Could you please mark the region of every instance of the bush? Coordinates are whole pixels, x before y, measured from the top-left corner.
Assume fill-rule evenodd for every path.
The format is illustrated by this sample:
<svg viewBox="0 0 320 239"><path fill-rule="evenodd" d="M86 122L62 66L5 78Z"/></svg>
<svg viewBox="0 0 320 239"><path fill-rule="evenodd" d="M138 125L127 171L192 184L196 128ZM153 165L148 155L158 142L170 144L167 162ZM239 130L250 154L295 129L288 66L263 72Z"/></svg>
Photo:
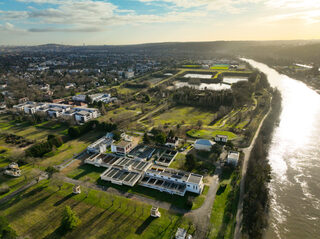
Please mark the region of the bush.
<svg viewBox="0 0 320 239"><path fill-rule="evenodd" d="M10 226L6 218L2 216L0 216L0 238L7 239L13 239L17 238L17 234Z"/></svg>
<svg viewBox="0 0 320 239"><path fill-rule="evenodd" d="M63 145L63 140L61 136L53 135L48 135L48 139L47 137L49 143L50 143L58 148Z"/></svg>
<svg viewBox="0 0 320 239"><path fill-rule="evenodd" d="M76 138L80 136L80 130L78 126L73 126L75 127L70 127L68 130L68 135L72 138Z"/></svg>
<svg viewBox="0 0 320 239"><path fill-rule="evenodd" d="M8 193L10 190L9 186L5 184L2 184L0 187L0 195L2 195Z"/></svg>
<svg viewBox="0 0 320 239"><path fill-rule="evenodd" d="M48 142L44 142L36 144L32 146L26 150L26 156L35 157L41 157L45 154L51 152L52 148L52 144L47 141Z"/></svg>
<svg viewBox="0 0 320 239"><path fill-rule="evenodd" d="M64 229L68 231L75 229L80 223L80 220L76 214L70 207L71 206L66 206L64 210L63 215L61 226Z"/></svg>
<svg viewBox="0 0 320 239"><path fill-rule="evenodd" d="M48 166L45 171L50 174L52 174L58 172L59 172L59 170L52 166Z"/></svg>

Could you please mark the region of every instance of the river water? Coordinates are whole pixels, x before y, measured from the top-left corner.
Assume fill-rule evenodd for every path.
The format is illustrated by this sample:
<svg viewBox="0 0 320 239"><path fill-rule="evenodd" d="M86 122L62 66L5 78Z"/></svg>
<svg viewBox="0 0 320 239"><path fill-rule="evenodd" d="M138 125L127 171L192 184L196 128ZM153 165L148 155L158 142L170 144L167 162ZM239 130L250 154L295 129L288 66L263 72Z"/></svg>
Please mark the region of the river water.
<svg viewBox="0 0 320 239"><path fill-rule="evenodd" d="M271 197L269 223L269 227L265 235L265 239L320 239L320 96L313 90L309 88L303 83L281 74L264 64L259 63L252 60L243 59L266 74L271 85L278 88L282 95L283 100L282 105L283 109L280 118L280 124L275 129L268 157L272 168L272 182L269 184Z"/></svg>

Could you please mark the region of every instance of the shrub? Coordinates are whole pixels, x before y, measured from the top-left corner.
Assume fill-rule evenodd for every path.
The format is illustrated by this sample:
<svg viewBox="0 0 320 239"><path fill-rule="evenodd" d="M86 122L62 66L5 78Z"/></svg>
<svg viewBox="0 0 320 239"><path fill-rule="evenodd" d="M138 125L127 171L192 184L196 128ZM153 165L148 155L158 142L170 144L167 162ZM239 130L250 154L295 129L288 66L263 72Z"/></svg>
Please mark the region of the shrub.
<svg viewBox="0 0 320 239"><path fill-rule="evenodd" d="M17 238L17 234L10 226L6 218L2 216L0 216L0 238L7 239L13 239Z"/></svg>
<svg viewBox="0 0 320 239"><path fill-rule="evenodd" d="M68 231L75 229L80 223L80 220L76 214L70 207L71 206L66 206L64 210L63 215L61 226L64 229Z"/></svg>

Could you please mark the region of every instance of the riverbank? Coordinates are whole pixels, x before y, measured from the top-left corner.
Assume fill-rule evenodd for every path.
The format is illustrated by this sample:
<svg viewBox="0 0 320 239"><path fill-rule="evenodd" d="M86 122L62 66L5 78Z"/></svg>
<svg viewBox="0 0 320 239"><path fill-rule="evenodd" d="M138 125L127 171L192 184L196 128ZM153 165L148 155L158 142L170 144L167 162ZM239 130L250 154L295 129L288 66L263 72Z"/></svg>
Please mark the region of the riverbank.
<svg viewBox="0 0 320 239"><path fill-rule="evenodd" d="M279 91L275 90L273 94L270 111L266 117L261 127L261 129L254 143L252 150L249 154L248 167L245 175L244 184L243 209L243 213L242 228L243 238L253 238L257 239L262 238L264 229L267 227L268 223L269 199L269 191L268 184L271 179L271 168L267 157L274 129L278 122L282 107L281 106L282 99Z"/></svg>

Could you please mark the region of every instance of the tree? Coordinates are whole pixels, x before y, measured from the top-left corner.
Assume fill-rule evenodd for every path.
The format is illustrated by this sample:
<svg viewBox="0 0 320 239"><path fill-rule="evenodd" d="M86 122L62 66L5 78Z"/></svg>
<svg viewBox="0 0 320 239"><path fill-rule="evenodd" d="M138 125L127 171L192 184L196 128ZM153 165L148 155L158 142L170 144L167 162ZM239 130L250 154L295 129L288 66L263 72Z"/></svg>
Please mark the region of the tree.
<svg viewBox="0 0 320 239"><path fill-rule="evenodd" d="M158 133L155 137L155 141L160 144L164 144L166 141L166 135L162 132L160 133Z"/></svg>
<svg viewBox="0 0 320 239"><path fill-rule="evenodd" d="M3 239L13 239L17 238L17 234L10 226L6 218L2 216L0 216L0 238Z"/></svg>
<svg viewBox="0 0 320 239"><path fill-rule="evenodd" d="M199 129L200 129L203 124L204 123L200 120L198 120L197 125Z"/></svg>
<svg viewBox="0 0 320 239"><path fill-rule="evenodd" d="M173 138L175 136L173 131L171 129L168 134L168 138Z"/></svg>
<svg viewBox="0 0 320 239"><path fill-rule="evenodd" d="M222 152L222 146L221 145L216 143L216 144L213 145L211 149L212 152L218 155L220 155Z"/></svg>
<svg viewBox="0 0 320 239"><path fill-rule="evenodd" d="M196 167L196 161L194 155L191 154L187 154L186 157L186 166L188 169L190 171Z"/></svg>
<svg viewBox="0 0 320 239"><path fill-rule="evenodd" d="M149 144L150 142L150 138L148 134L149 133L145 133L143 137L143 140L144 144Z"/></svg>
<svg viewBox="0 0 320 239"><path fill-rule="evenodd" d="M112 132L113 134L113 138L116 142L117 141L121 139L121 133L118 131L116 130Z"/></svg>
<svg viewBox="0 0 320 239"><path fill-rule="evenodd" d="M70 127L68 130L68 134L71 138L75 138L79 136L80 135L80 131L79 127L75 126L76 127Z"/></svg>
<svg viewBox="0 0 320 239"><path fill-rule="evenodd" d="M66 206L64 210L63 215L61 226L64 229L68 231L75 229L80 223L80 220L76 214L70 207L71 206Z"/></svg>

